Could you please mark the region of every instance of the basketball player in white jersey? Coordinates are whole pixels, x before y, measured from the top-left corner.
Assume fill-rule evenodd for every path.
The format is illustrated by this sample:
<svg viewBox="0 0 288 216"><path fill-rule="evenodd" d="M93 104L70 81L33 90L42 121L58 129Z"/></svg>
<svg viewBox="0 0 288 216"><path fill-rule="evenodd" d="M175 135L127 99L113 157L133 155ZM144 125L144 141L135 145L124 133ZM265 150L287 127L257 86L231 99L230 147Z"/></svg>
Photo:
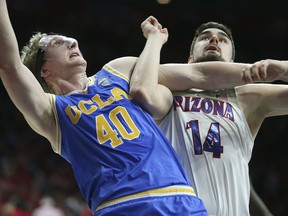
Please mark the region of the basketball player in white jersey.
<svg viewBox="0 0 288 216"><path fill-rule="evenodd" d="M284 85L262 84L249 84L230 89L226 89L214 91L205 91L197 89L192 89L185 92L174 92L172 97L168 88L158 86L157 73L158 69L156 61L150 56L137 63L131 79L130 90L132 96L159 122L160 127L166 135L179 155L190 180L198 196L203 200L209 215L226 216L243 216L250 215L249 210L250 186L249 180L248 163L251 157L254 140L263 121L267 116L288 115L288 86ZM219 61L232 62L234 57L234 46L231 32L220 24L211 22L199 27L191 47L191 53L189 59L189 63L204 61ZM264 60L247 67L244 71L251 71L251 81L261 73L267 73L267 81L280 80L287 81L288 61ZM151 46L149 50L155 49L155 53L159 53L159 46ZM133 92L133 82L137 84ZM154 60L155 68L151 66ZM146 68L149 62L149 69ZM222 81L225 82L225 76ZM142 25L148 24L144 22Z"/></svg>

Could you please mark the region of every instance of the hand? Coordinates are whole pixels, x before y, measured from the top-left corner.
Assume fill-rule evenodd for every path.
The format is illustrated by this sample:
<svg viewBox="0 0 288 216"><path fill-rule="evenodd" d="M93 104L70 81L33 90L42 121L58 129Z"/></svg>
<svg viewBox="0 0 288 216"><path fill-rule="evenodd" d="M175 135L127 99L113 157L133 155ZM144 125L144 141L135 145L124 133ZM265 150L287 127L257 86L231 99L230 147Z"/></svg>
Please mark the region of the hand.
<svg viewBox="0 0 288 216"><path fill-rule="evenodd" d="M151 16L149 16L146 20L142 22L141 27L141 28L146 39L150 36L153 35L158 35L162 41L162 44L166 43L168 39L168 32L167 28L162 28L162 26L155 17Z"/></svg>
<svg viewBox="0 0 288 216"><path fill-rule="evenodd" d="M267 81L269 82L277 80L281 80L287 82L288 82L288 63L287 61L283 61L267 59L268 60L263 60L256 62L250 66L247 67L243 69L243 80L247 82L247 83L261 81Z"/></svg>

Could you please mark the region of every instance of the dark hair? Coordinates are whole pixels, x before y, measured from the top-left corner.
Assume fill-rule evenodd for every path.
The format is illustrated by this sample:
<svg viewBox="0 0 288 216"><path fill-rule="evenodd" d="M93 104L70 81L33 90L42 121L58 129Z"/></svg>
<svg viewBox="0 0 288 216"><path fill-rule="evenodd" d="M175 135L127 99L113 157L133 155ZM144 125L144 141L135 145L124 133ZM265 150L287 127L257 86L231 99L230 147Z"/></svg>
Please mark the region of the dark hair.
<svg viewBox="0 0 288 216"><path fill-rule="evenodd" d="M194 46L196 41L198 37L205 29L212 28L216 28L221 30L225 32L228 36L231 41L232 45L232 60L234 60L235 56L235 48L234 41L233 39L231 30L226 26L220 23L214 22L211 21L203 24L196 30L193 41L192 42L190 50L190 56L193 52Z"/></svg>

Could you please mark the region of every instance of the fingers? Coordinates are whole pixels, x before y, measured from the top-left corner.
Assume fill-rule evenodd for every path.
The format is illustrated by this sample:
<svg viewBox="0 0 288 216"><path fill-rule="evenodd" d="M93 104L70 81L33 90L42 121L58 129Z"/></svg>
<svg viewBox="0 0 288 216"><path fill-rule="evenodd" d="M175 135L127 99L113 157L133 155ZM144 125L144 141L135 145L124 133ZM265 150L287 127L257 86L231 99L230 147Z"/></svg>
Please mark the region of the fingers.
<svg viewBox="0 0 288 216"><path fill-rule="evenodd" d="M288 70L287 69L287 63L282 61L269 59L267 59L255 63L250 66L243 69L242 74L242 80L246 82L247 83L263 81L265 82L269 81L282 80L287 80L288 75L286 75Z"/></svg>
<svg viewBox="0 0 288 216"><path fill-rule="evenodd" d="M252 83L253 81L251 74L251 72L250 67L246 67L248 68L243 68L242 71L242 80L246 83Z"/></svg>
<svg viewBox="0 0 288 216"><path fill-rule="evenodd" d="M262 81L265 81L267 77L267 63L264 61L260 61L255 63L250 66L247 67L242 70L242 80L246 83L250 83Z"/></svg>
<svg viewBox="0 0 288 216"><path fill-rule="evenodd" d="M150 16L142 23L149 23L154 26L157 27L158 27L159 23L160 24L156 18L152 16Z"/></svg>
<svg viewBox="0 0 288 216"><path fill-rule="evenodd" d="M156 35L160 36L158 37L162 42L162 44L166 43L168 39L168 32L167 28L163 28L162 24L158 22L158 21L155 17L151 16L149 16L146 20L141 23L141 26L143 34L146 39L151 35Z"/></svg>
<svg viewBox="0 0 288 216"><path fill-rule="evenodd" d="M149 16L143 23L145 24L149 23L155 27L159 30L162 31L162 27L163 28L161 24L161 22L160 24L158 20L156 20L158 19L153 16Z"/></svg>
<svg viewBox="0 0 288 216"><path fill-rule="evenodd" d="M268 66L265 62L261 64L260 63L259 72L260 80L265 81L267 77L267 66Z"/></svg>
<svg viewBox="0 0 288 216"><path fill-rule="evenodd" d="M167 28L163 28L161 31L162 34L168 34L168 29Z"/></svg>

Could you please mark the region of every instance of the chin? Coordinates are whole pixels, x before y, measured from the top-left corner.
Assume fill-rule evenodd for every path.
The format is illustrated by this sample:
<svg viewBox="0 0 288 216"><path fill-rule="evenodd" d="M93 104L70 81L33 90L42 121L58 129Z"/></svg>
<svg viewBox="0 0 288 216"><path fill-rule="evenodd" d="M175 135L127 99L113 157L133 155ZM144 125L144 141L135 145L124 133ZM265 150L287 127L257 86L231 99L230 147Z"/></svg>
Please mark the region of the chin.
<svg viewBox="0 0 288 216"><path fill-rule="evenodd" d="M196 59L195 58L193 62L195 63L200 62L218 61L220 61L225 62L224 58L220 57L222 56L216 55L211 54L209 55L202 56Z"/></svg>

